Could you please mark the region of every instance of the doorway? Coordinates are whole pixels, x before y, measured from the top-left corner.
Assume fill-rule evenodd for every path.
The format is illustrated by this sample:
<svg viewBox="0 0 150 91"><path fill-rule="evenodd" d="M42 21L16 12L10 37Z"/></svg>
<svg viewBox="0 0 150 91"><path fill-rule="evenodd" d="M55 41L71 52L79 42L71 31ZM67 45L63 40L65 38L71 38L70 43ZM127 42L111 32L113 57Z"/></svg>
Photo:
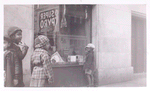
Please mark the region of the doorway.
<svg viewBox="0 0 150 91"><path fill-rule="evenodd" d="M146 70L146 20L145 16L141 16L135 15L133 13L132 18L132 24L131 22L132 26L131 39L131 56L132 64L134 71L134 73L142 73L144 72L145 74Z"/></svg>

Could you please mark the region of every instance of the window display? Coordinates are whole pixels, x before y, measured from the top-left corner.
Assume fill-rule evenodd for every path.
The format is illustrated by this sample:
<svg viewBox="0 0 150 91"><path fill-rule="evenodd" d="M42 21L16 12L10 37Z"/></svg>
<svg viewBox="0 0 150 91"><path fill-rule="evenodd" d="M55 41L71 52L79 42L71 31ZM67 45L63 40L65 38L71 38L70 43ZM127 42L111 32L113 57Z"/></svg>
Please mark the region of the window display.
<svg viewBox="0 0 150 91"><path fill-rule="evenodd" d="M91 10L90 5L56 5L52 6L40 5L39 7L35 9L35 37L39 35L39 34L43 34L47 36L49 38L51 46L52 46L51 54L57 54L58 58L61 57L60 59L62 59L61 61L64 62L83 62L84 50L85 45L90 42L91 26ZM56 63L60 61L53 60L54 63Z"/></svg>

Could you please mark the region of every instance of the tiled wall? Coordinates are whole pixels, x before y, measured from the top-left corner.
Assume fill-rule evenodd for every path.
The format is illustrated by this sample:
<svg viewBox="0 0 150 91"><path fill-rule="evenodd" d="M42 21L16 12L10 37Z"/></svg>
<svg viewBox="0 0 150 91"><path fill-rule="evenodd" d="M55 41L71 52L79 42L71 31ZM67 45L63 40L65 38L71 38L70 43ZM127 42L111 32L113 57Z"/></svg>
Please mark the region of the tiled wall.
<svg viewBox="0 0 150 91"><path fill-rule="evenodd" d="M33 6L31 5L4 5L4 29L4 33L6 33L5 31L7 31L7 29L11 26L16 26L22 29L23 30L22 34L23 34L22 42L27 43L25 44L29 46L28 54L27 52L27 54L23 60L23 70L24 78L24 82L26 86L29 85L30 75L30 56L33 50L33 23Z"/></svg>

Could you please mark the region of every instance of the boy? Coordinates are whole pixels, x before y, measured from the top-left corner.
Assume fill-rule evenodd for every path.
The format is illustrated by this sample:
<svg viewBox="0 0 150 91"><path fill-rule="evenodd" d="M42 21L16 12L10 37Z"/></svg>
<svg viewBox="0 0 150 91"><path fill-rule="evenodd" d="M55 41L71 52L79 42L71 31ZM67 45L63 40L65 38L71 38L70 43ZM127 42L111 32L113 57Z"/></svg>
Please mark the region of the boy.
<svg viewBox="0 0 150 91"><path fill-rule="evenodd" d="M8 36L10 37L12 42L11 49L14 49L16 52L16 54L18 58L19 62L19 67L18 65L19 69L19 74L18 78L19 76L18 83L16 86L19 87L23 87L24 86L23 79L22 63L22 61L26 54L28 50L28 46L26 45L22 45L22 48L21 48L19 43L21 43L22 37L22 30L20 28L16 27L10 27L7 32L8 32Z"/></svg>
<svg viewBox="0 0 150 91"><path fill-rule="evenodd" d="M94 69L95 71L94 64L94 52L95 46L93 44L89 43L85 48L86 55L85 62L83 68L88 79L89 86L88 84L89 88L90 86L94 86L94 75L93 77L94 73Z"/></svg>
<svg viewBox="0 0 150 91"><path fill-rule="evenodd" d="M32 56L31 57L31 69L32 67L31 72L32 74L30 84L31 87L43 87L48 86L47 82L52 83L53 81L53 73L51 65L50 58L48 51L50 47L49 39L45 36L43 35L39 35L35 40L35 50Z"/></svg>
<svg viewBox="0 0 150 91"><path fill-rule="evenodd" d="M17 83L18 79L18 69L19 71L18 64L19 66L18 61L15 50L14 50L10 48L11 44L11 41L9 37L5 35L4 38L4 69L5 73L4 74L5 78L4 76L5 80L5 84L4 82L5 87L12 87L16 86L18 82Z"/></svg>

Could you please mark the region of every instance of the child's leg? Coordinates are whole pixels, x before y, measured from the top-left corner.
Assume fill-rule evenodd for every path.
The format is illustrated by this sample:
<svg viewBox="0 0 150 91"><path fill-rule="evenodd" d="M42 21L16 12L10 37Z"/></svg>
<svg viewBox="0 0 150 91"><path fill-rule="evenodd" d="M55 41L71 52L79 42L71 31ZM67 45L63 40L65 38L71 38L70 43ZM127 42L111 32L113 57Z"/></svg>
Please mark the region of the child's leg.
<svg viewBox="0 0 150 91"><path fill-rule="evenodd" d="M38 82L38 87L44 87L45 85L45 80L39 79Z"/></svg>
<svg viewBox="0 0 150 91"><path fill-rule="evenodd" d="M94 86L94 77L92 73L91 76L91 85Z"/></svg>
<svg viewBox="0 0 150 91"><path fill-rule="evenodd" d="M30 83L30 87L38 87L38 80L32 79L31 79Z"/></svg>
<svg viewBox="0 0 150 91"><path fill-rule="evenodd" d="M87 75L89 86L93 85L92 84L92 80L90 75L88 74Z"/></svg>

